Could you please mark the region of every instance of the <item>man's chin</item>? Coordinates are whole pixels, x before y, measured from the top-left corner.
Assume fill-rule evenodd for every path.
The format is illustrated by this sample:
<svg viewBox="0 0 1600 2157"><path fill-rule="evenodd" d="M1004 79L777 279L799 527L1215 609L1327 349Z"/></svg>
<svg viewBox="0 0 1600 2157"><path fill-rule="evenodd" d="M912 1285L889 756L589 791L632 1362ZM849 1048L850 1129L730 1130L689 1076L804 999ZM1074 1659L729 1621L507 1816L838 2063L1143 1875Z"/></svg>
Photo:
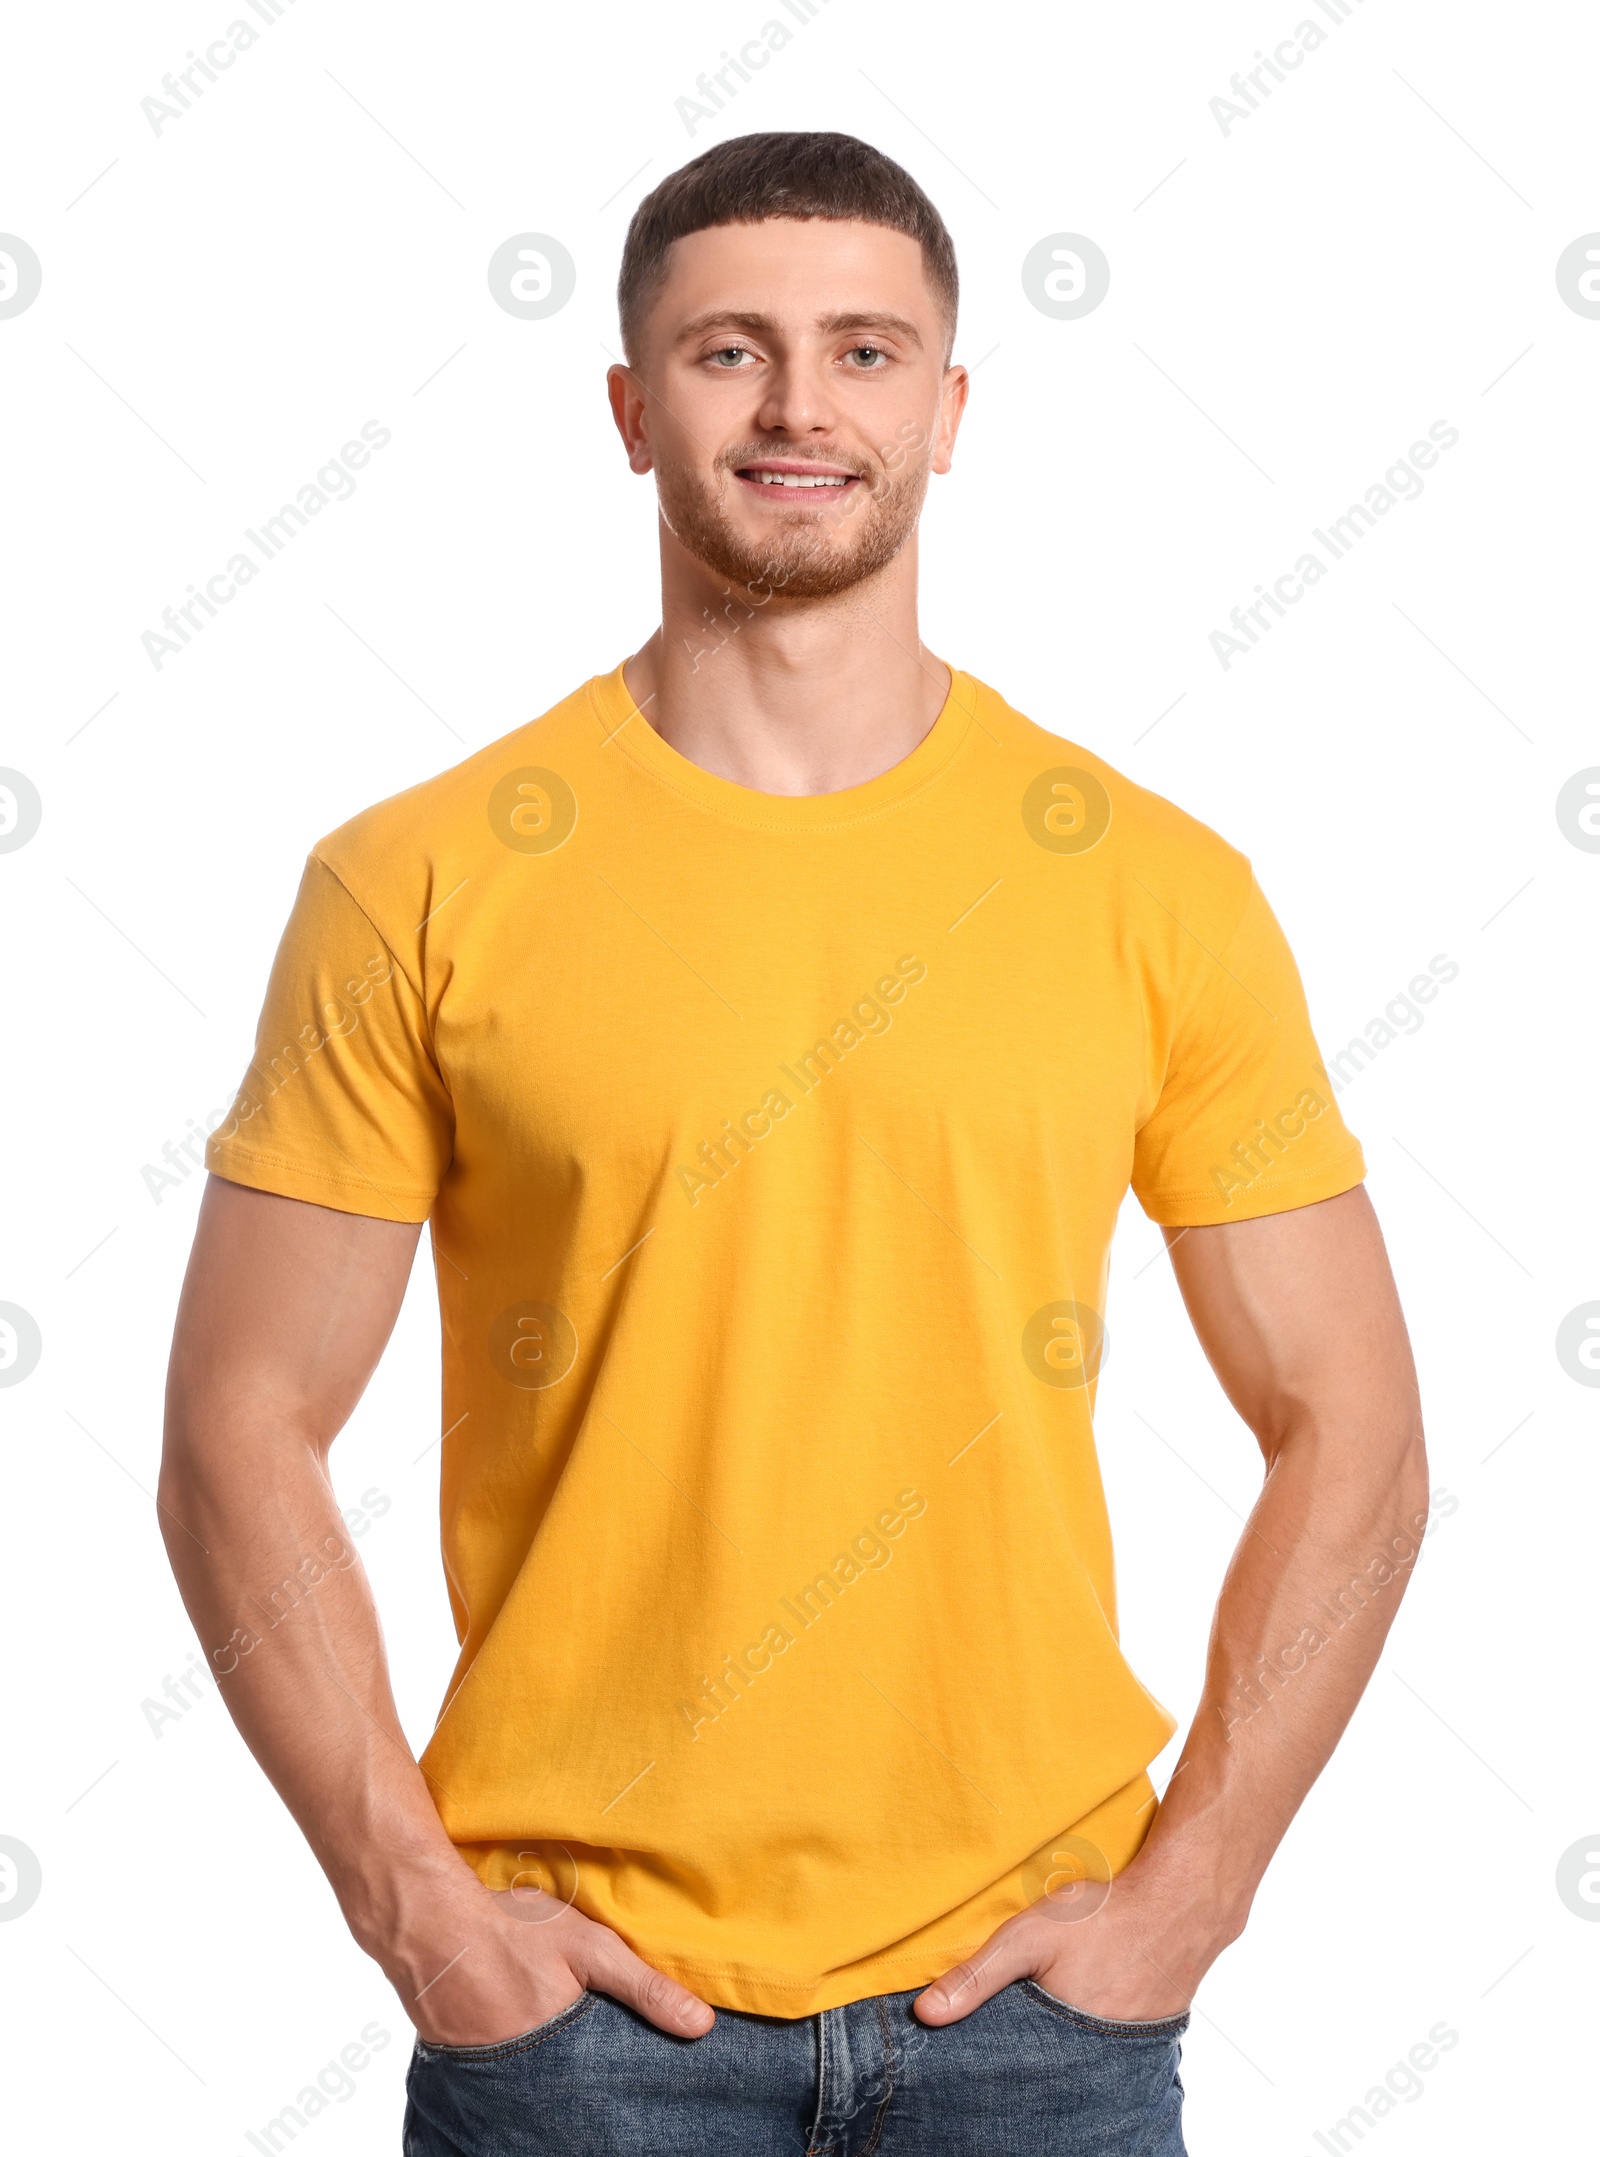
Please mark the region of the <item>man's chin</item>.
<svg viewBox="0 0 1600 2157"><path fill-rule="evenodd" d="M857 549L818 548L787 553L769 548L762 553L754 573L761 590L770 589L776 596L796 600L818 600L838 596L867 580L883 567L885 562Z"/></svg>
<svg viewBox="0 0 1600 2157"><path fill-rule="evenodd" d="M759 606L775 596L800 601L837 597L873 577L897 556L915 529L921 490L884 505L874 502L865 517L843 517L809 505L779 525L763 504L759 522L740 518L693 486L676 486L658 471L662 519L684 550Z"/></svg>
<svg viewBox="0 0 1600 2157"><path fill-rule="evenodd" d="M761 604L772 596L795 600L817 600L839 596L877 574L898 553L910 534L852 533L848 546L818 527L820 518L802 533L744 535L725 527L680 529L674 533L682 545L707 567Z"/></svg>

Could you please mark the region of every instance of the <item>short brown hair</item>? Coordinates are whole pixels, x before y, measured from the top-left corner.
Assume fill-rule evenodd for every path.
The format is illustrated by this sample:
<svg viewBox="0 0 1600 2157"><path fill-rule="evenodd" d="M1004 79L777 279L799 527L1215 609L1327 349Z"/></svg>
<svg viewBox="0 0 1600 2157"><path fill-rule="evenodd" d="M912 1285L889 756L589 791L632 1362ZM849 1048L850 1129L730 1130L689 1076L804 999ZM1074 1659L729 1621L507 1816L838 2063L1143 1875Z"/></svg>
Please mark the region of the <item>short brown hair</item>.
<svg viewBox="0 0 1600 2157"><path fill-rule="evenodd" d="M631 362L636 355L644 314L664 278L672 242L704 228L776 218L858 220L898 230L920 245L926 277L946 316L949 340L953 340L958 300L958 276L953 242L936 208L908 172L887 156L854 136L838 133L789 131L745 135L712 147L663 180L636 208L624 244L618 287L618 303L624 349Z"/></svg>

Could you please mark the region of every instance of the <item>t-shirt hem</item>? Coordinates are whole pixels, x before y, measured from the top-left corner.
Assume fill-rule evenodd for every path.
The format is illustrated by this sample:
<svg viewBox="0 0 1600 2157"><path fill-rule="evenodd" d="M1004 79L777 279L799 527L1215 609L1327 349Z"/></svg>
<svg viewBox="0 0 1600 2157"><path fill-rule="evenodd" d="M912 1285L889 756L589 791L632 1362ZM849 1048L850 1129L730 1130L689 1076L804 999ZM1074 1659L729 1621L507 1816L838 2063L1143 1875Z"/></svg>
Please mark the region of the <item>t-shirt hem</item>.
<svg viewBox="0 0 1600 2157"><path fill-rule="evenodd" d="M1262 1175L1243 1190L1222 1197L1214 1190L1193 1190L1164 1195L1135 1192L1143 1211L1159 1225L1170 1227L1221 1225L1234 1221L1266 1217L1344 1194L1364 1181L1366 1168L1359 1142L1354 1142L1329 1166L1293 1174Z"/></svg>
<svg viewBox="0 0 1600 2157"><path fill-rule="evenodd" d="M417 1224L427 1220L436 1194L415 1188L379 1185L374 1179L311 1168L281 1156L233 1146L222 1147L213 1142L206 1152L206 1168L223 1179L272 1194L318 1203L338 1211Z"/></svg>
<svg viewBox="0 0 1600 2157"><path fill-rule="evenodd" d="M720 1940L685 1940L663 1912L650 1919L616 1906L607 1896L578 1898L582 1914L613 1927L643 1960L673 1977L715 2008L793 2020L889 1993L920 1990L980 1951L998 1928L1033 1905L1045 1884L1039 1860L1064 1836L1083 1836L1102 1853L1114 1877L1130 1865L1142 1846L1160 1802L1145 1767L1126 1779L987 1887L908 1932L888 1935L880 1945L819 1968L807 1956L841 1943L810 1937L790 1962L738 1955L742 1936L733 1930L722 1954L698 1953L697 1948L722 1945ZM487 1887L505 1879L494 1863L507 1844L456 1841L458 1852ZM1177 1726L1165 1710L1140 1750L1154 1753Z"/></svg>
<svg viewBox="0 0 1600 2157"><path fill-rule="evenodd" d="M914 1955L878 1954L846 1971L808 1979L755 1976L745 1969L709 1964L658 1953L648 1955L651 1963L716 2008L793 2020L889 1992L919 1990L978 1951L990 1934L985 1933L930 1954L926 1949ZM1017 1912L1029 1906L1025 1900L1018 1901Z"/></svg>

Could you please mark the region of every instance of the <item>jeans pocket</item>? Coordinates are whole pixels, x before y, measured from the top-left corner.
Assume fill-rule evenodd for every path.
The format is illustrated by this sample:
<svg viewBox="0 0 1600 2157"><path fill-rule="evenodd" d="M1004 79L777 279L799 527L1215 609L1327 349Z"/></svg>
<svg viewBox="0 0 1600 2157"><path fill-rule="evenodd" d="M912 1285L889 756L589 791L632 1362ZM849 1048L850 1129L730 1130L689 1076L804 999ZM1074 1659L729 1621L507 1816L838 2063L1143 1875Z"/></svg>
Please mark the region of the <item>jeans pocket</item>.
<svg viewBox="0 0 1600 2157"><path fill-rule="evenodd" d="M1052 2014L1085 2030L1124 2040L1144 2039L1166 2043L1183 2034L1190 2021L1189 2009L1164 2019L1128 2021L1102 2017L1076 2007L1049 1992L1031 1977L1021 1981L1024 1991L1038 2004Z"/></svg>
<svg viewBox="0 0 1600 2157"><path fill-rule="evenodd" d="M600 1995L586 1990L551 2018L514 2037L484 2045L457 2045L437 2043L417 2037L413 2056L422 2063L451 2061L492 2063L509 2058L543 2043L568 2029L599 2004Z"/></svg>

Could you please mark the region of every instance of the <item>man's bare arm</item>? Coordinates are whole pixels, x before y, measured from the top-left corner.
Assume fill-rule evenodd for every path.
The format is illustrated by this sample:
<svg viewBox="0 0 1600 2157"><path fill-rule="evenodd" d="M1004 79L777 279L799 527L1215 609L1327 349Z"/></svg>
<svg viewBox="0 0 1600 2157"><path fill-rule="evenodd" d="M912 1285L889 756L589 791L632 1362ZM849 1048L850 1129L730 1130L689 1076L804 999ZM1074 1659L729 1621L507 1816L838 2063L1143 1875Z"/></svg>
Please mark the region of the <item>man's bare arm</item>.
<svg viewBox="0 0 1600 2157"><path fill-rule="evenodd" d="M917 2003L925 2022L952 2022L1018 1976L1031 1975L1056 1996L1113 2019L1158 2019L1182 2010L1214 1957L1242 1931L1260 1877L1301 1802L1335 1746L1370 1676L1410 1575L1427 1513L1427 1474L1414 1366L1380 1231L1364 1190L1253 1222L1168 1232L1173 1263L1196 1332L1230 1399L1259 1442L1267 1469L1262 1491L1228 1569L1213 1623L1204 1693L1181 1759L1144 1846L1093 1914L1071 1923L1074 1908L1041 1903L1002 1926L978 1955L937 1981Z"/></svg>
<svg viewBox="0 0 1600 2157"><path fill-rule="evenodd" d="M205 1192L173 1341L159 1498L162 1530L185 1603L234 1721L311 1843L357 1941L381 1963L420 2033L438 2043L481 2044L517 2035L556 2014L587 1987L615 1994L672 2034L698 2036L712 2025L711 2009L636 1957L614 1932L542 1895L492 1895L454 1851L397 1717L375 1607L328 1478L328 1451L368 1383L399 1312L420 1230L253 1191L212 1177Z"/></svg>

